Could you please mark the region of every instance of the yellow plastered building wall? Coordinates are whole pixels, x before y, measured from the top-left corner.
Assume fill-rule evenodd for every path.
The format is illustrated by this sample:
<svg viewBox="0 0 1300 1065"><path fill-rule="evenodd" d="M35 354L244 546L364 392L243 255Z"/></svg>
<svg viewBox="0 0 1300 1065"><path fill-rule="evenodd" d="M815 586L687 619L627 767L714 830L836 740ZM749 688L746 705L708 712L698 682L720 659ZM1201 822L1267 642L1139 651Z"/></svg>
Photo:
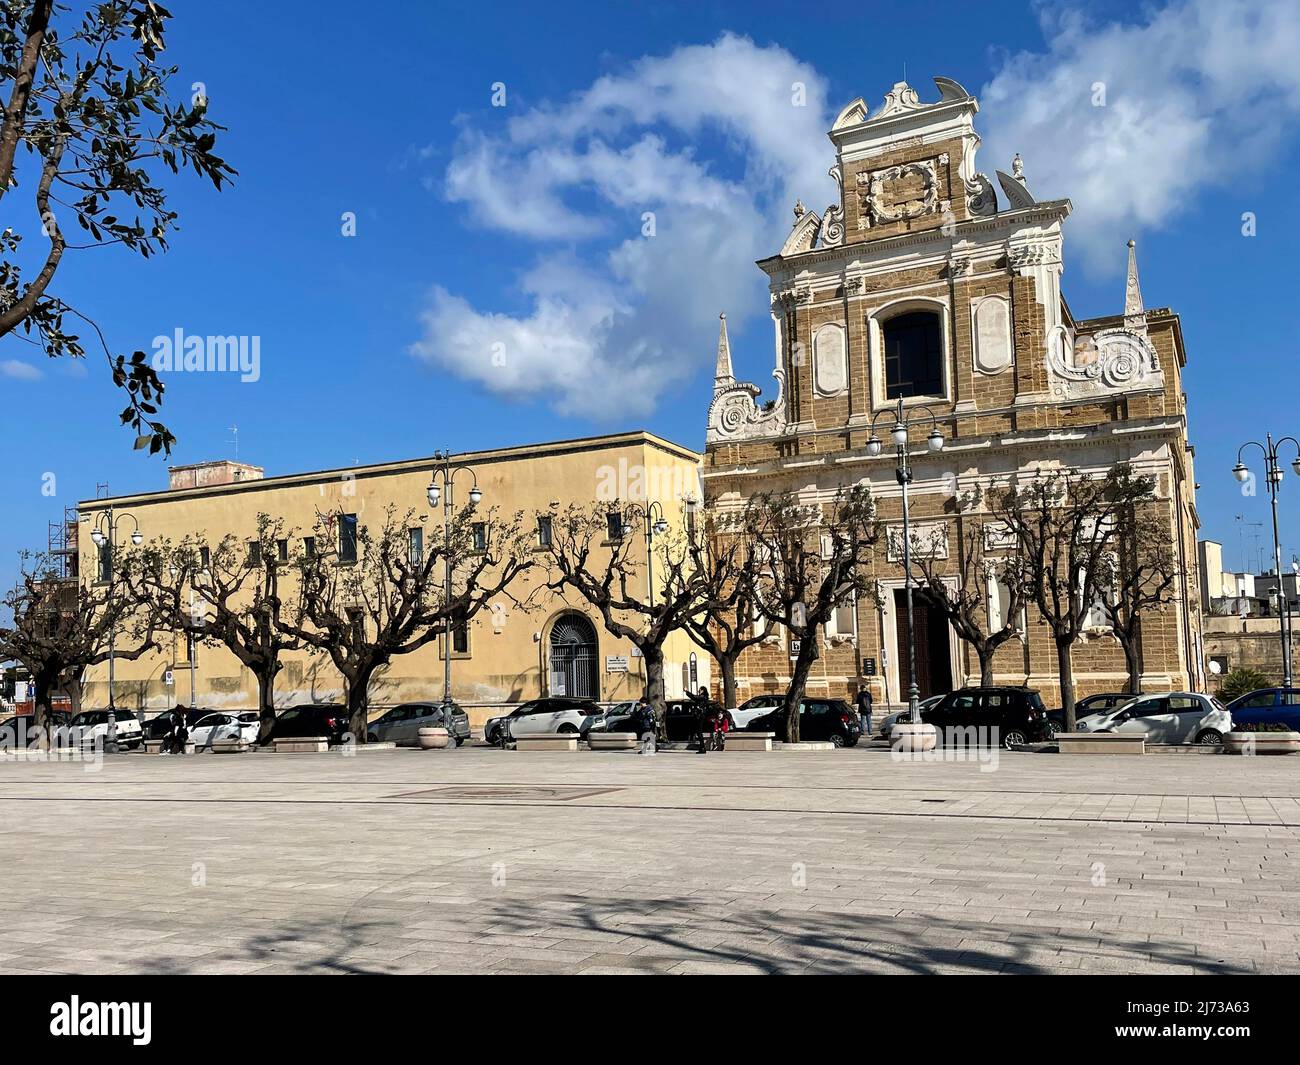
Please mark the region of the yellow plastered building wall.
<svg viewBox="0 0 1300 1065"><path fill-rule="evenodd" d="M410 508L431 532L442 519L441 506L430 508L425 491L438 460L429 458L266 478L258 466L222 461L172 468L170 490L83 501L78 508L81 573L91 580L97 575L97 550L90 533L112 509L119 544L128 543L136 522L146 542L201 534L213 547L227 534L254 540L259 512L283 519L295 556L319 513L348 513L377 531L390 505L401 515ZM467 650L453 651L452 694L477 725L506 705L549 694L574 694L606 702L636 698L644 690L644 667L631 644L606 632L595 609L574 595L542 590L526 613L503 595L470 621ZM544 552L537 540L534 512L617 499L625 506L660 505L671 530L682 528L691 500L700 500L699 454L649 433L637 432L453 455L450 463L472 469L483 494L481 510L496 509L503 520L522 510L540 565L526 573L512 592L521 601L548 579ZM227 648L201 643L191 664L184 638L164 638L164 650L135 661L116 662L114 692L117 705L150 714L179 703L196 705L216 709L256 709L257 681ZM443 640L398 657L371 682L372 713L399 702L440 698L443 685ZM342 702L343 680L325 655L288 653L274 693L277 707L310 702ZM665 682L669 699L711 681L708 654L679 631L665 645ZM107 705L108 667L102 664L90 670L83 704L88 707ZM645 593L645 542L638 528L632 556L638 563L639 595ZM474 479L462 472L453 478L453 506L462 506Z"/></svg>

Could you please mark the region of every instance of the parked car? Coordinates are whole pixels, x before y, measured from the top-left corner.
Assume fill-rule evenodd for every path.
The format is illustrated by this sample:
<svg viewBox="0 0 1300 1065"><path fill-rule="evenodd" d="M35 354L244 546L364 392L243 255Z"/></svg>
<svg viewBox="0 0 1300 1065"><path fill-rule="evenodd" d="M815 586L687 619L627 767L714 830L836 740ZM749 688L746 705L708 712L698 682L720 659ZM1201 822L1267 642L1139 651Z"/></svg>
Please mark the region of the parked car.
<svg viewBox="0 0 1300 1065"><path fill-rule="evenodd" d="M801 701L799 730L801 740L816 741L829 741L837 747L854 747L861 736L860 720L855 710L844 700L806 698ZM779 742L787 742L786 715L783 705L752 719L745 731L772 732Z"/></svg>
<svg viewBox="0 0 1300 1065"><path fill-rule="evenodd" d="M890 739L893 726L901 720L907 719L910 714L910 708L904 707L903 709L889 713L881 720L879 735L886 740ZM923 713L937 704L944 698L944 693L926 698L918 703L918 710Z"/></svg>
<svg viewBox="0 0 1300 1065"><path fill-rule="evenodd" d="M765 715L772 710L783 705L785 698L784 694L771 693L755 696L746 701L730 713L735 728L744 729L751 723L754 718Z"/></svg>
<svg viewBox="0 0 1300 1065"><path fill-rule="evenodd" d="M71 729L79 730L79 739L82 745L107 743L109 714L107 709L84 710L72 718L70 724ZM143 735L140 723L133 711L116 709L114 713L116 725L118 746L127 749L136 749L142 745Z"/></svg>
<svg viewBox="0 0 1300 1065"><path fill-rule="evenodd" d="M1223 735L1232 728L1232 715L1217 698L1197 693L1174 692L1140 696L1110 711L1081 719L1076 726L1080 732L1144 735L1149 743L1171 744L1184 743L1221 744Z"/></svg>
<svg viewBox="0 0 1300 1065"><path fill-rule="evenodd" d="M939 727L939 744L960 738L954 730L973 728L986 730L989 739L1008 749L1050 738L1046 710L1038 691L1017 686L965 687L950 693L933 706L922 712L922 722Z"/></svg>
<svg viewBox="0 0 1300 1065"><path fill-rule="evenodd" d="M626 731L626 728L620 727L639 705L637 700L627 700L615 703L604 710L604 717L607 731Z"/></svg>
<svg viewBox="0 0 1300 1065"><path fill-rule="evenodd" d="M700 703L694 700L684 699L675 699L666 701L664 722L665 736L668 741L689 741L696 733L700 716ZM723 711L727 723L726 727L728 731L736 729L734 717L728 711ZM711 701L710 706L715 708L719 705Z"/></svg>
<svg viewBox="0 0 1300 1065"><path fill-rule="evenodd" d="M168 710L151 718L143 723L143 730L144 738L153 740L162 738L167 735L171 728L171 717L172 711ZM215 712L211 709L180 707L185 716L187 730L192 730L199 720Z"/></svg>
<svg viewBox="0 0 1300 1065"><path fill-rule="evenodd" d="M208 712L202 716L192 725L187 724L188 740L198 749L211 746L217 740L233 740L240 739L247 743L256 743L259 730L259 722L257 713L248 714L227 712Z"/></svg>
<svg viewBox="0 0 1300 1065"><path fill-rule="evenodd" d="M459 748L470 738L471 730L468 715L465 710L453 701L445 704L439 701L406 703L394 707L369 724L367 732L369 742L393 742L400 746L417 746L419 730L426 727L446 728Z"/></svg>
<svg viewBox="0 0 1300 1065"><path fill-rule="evenodd" d="M491 744L500 743L501 729L507 729L510 737L533 733L577 733L585 737L592 730L601 731L605 729L605 717L600 707L594 702L563 697L545 697L524 703L508 714L489 719L484 725L484 739Z"/></svg>
<svg viewBox="0 0 1300 1065"><path fill-rule="evenodd" d="M10 715L0 719L0 748L15 748L27 746L34 726L34 714ZM71 720L71 715L62 711L50 711L48 718L48 728L53 729L66 728Z"/></svg>
<svg viewBox="0 0 1300 1065"><path fill-rule="evenodd" d="M1269 688L1252 691L1226 704L1234 726L1280 724L1293 731L1300 731L1300 688Z"/></svg>
<svg viewBox="0 0 1300 1065"><path fill-rule="evenodd" d="M346 707L330 704L304 704L290 707L278 713L270 735L271 739L311 737L326 737L332 745L344 743L349 733L349 714Z"/></svg>
<svg viewBox="0 0 1300 1065"><path fill-rule="evenodd" d="M1137 693L1104 693L1092 695L1077 701L1075 705L1075 716L1076 722L1084 717L1103 713L1116 708L1137 697ZM1054 735L1065 730L1065 710L1062 708L1049 710L1047 715L1049 727Z"/></svg>

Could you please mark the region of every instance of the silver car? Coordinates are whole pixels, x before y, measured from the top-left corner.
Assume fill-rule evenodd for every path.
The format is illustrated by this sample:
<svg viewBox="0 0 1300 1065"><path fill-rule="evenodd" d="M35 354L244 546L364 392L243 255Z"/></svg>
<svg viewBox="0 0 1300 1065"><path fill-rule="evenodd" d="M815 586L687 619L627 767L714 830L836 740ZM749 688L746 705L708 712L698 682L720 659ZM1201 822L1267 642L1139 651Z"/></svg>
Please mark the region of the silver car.
<svg viewBox="0 0 1300 1065"><path fill-rule="evenodd" d="M1217 745L1222 743L1223 735L1232 729L1231 714L1217 698L1199 693L1175 692L1139 696L1109 711L1084 717L1075 726L1079 732L1143 735L1152 744L1195 744Z"/></svg>
<svg viewBox="0 0 1300 1065"><path fill-rule="evenodd" d="M392 742L400 746L417 746L419 741L419 729L426 727L436 727L447 728L457 747L463 745L471 733L468 716L464 710L454 702L450 704L451 715L446 714L443 703L423 702L399 704L368 725L367 733L369 742Z"/></svg>

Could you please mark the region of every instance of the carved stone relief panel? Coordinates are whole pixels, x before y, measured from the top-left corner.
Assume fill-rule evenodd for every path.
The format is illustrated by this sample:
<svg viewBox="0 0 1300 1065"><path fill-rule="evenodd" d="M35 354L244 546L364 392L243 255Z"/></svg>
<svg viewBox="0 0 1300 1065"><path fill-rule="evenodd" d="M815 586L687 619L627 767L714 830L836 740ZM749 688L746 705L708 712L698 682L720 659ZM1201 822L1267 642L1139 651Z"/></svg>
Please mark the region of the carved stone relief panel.
<svg viewBox="0 0 1300 1065"><path fill-rule="evenodd" d="M985 374L996 374L1008 368L1013 359L1009 300L1000 296L988 296L972 302L972 344L975 370Z"/></svg>
<svg viewBox="0 0 1300 1065"><path fill-rule="evenodd" d="M839 394L846 388L848 377L846 332L843 326L834 323L821 326L813 336L813 369L814 387L819 394L826 396Z"/></svg>

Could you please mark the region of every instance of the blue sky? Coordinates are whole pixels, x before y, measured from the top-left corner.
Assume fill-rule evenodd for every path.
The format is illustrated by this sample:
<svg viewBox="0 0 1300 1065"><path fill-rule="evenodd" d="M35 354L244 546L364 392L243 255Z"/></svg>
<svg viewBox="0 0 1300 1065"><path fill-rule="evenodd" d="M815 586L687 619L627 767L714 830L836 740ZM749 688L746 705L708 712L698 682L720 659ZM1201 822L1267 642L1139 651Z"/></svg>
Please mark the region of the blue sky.
<svg viewBox="0 0 1300 1065"><path fill-rule="evenodd" d="M175 90L203 81L213 117L230 128L218 145L240 176L220 195L192 176L170 179L182 226L168 255L146 262L114 248L67 256L56 285L98 320L115 351L131 351L171 332L260 336L260 380L197 375L170 377L163 417L179 438L173 464L232 455L231 425L239 425L239 457L280 473L644 427L701 448L719 311L728 312L738 375L768 384L773 358L764 279L751 260L779 249L796 194L816 210L830 200L828 120L858 94L874 107L902 73L928 99L935 73L956 79L982 99L980 170L1006 169L1017 150L1036 195L1072 197L1064 290L1079 318L1121 311L1126 238L1138 239L1145 303L1180 311L1190 360L1186 375L1205 535L1221 539L1237 565L1237 514L1266 523L1266 500L1241 497L1229 473L1240 441L1266 432L1300 434L1290 310L1300 84L1290 59L1300 47L1300 17L1286 8L1189 0L1133 14L1126 3L1089 3L1086 18L1068 5L951 3L859 9L837 5L716 4L558 5L391 3L386 24L359 22L352 3L173 2L167 55L182 68ZM82 366L42 360L16 338L0 340L7 520L0 529L0 578L9 579L18 549L43 546L47 521L106 481L114 493L164 488L167 463L131 450L131 434L114 423L122 403L95 356ZM1289 476L1283 492L1285 550L1300 553L1300 482ZM790 108L790 81L806 83L807 104ZM356 213L356 237L341 235L343 212ZM1242 213L1254 212L1257 236L1242 236ZM656 237L642 237L644 212L655 214ZM56 475L57 496L41 494L45 473ZM1098 81L1106 87L1105 108L1090 106ZM499 82L507 105L491 106Z"/></svg>

